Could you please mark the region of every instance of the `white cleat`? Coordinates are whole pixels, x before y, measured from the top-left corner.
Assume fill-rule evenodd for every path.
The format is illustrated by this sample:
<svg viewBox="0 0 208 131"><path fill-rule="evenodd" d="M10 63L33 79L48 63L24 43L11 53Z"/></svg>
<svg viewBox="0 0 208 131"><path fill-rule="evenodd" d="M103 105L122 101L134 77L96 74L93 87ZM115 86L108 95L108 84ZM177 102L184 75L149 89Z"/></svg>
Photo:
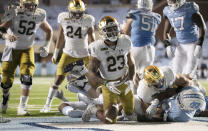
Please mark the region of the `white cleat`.
<svg viewBox="0 0 208 131"><path fill-rule="evenodd" d="M46 105L39 111L42 113L46 113L50 112L50 106Z"/></svg>
<svg viewBox="0 0 208 131"><path fill-rule="evenodd" d="M93 115L95 115L97 111L97 108L95 104L91 103L90 103L84 112L82 116L82 120L85 122L89 122L89 121Z"/></svg>
<svg viewBox="0 0 208 131"><path fill-rule="evenodd" d="M29 116L31 114L24 108L26 107L23 107L19 106L18 108L17 115Z"/></svg>

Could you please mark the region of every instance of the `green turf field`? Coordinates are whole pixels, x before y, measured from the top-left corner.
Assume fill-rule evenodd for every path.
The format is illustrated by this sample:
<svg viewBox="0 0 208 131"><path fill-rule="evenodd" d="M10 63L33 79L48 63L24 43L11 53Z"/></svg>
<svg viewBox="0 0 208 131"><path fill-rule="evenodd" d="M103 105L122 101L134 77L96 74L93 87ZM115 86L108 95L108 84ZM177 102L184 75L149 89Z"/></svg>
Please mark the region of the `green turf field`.
<svg viewBox="0 0 208 131"><path fill-rule="evenodd" d="M53 82L54 78L52 77L34 77L33 80L33 84L30 95L28 103L28 110L30 113L32 117L39 116L57 116L62 115L60 114L57 108L58 106L61 102L59 99L55 98L52 104L51 113L46 113L48 114L42 113L40 113L40 110L44 105L45 104L49 89L50 86ZM7 110L7 114L3 114L3 116L8 117L20 117L18 116L17 115L17 108L19 103L20 95L20 81L18 77L16 77L13 86L10 91L10 95L9 106ZM64 94L66 98L68 98L69 101L76 101L77 99L77 95L73 93L71 93L65 89L66 81L61 84L60 89L64 91ZM2 92L0 92L1 97L2 97Z"/></svg>
<svg viewBox="0 0 208 131"><path fill-rule="evenodd" d="M53 81L53 77L34 77L33 80L33 84L28 104L28 109L33 117L38 116L59 116L62 115L60 114L57 108L61 101L55 98L52 104L52 108L51 111L53 112L49 113L45 114L46 113L40 113L40 109L44 106L48 93L49 88ZM17 77L11 90L10 91L11 97L10 95L9 107L7 111L7 114L2 115L4 116L9 117L20 117L18 116L17 115L17 107L19 103L20 93L20 82L18 77ZM65 89L66 81L60 86L60 90L61 88L64 92L66 98L67 97L69 101L76 101L77 99L77 95L73 93L71 93ZM204 80L200 80L200 83L205 87L206 87L208 93L208 81ZM1 97L2 95L2 92L0 92Z"/></svg>

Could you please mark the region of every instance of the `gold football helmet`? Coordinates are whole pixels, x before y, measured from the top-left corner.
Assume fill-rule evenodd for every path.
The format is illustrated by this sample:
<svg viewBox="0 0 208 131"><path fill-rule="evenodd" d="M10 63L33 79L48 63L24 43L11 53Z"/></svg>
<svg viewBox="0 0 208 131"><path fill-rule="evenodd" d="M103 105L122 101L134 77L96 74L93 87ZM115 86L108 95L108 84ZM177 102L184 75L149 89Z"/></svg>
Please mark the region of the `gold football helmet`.
<svg viewBox="0 0 208 131"><path fill-rule="evenodd" d="M37 0L20 0L20 7L27 12L34 12L36 9L39 3L39 1Z"/></svg>
<svg viewBox="0 0 208 131"><path fill-rule="evenodd" d="M144 71L143 76L145 81L148 86L152 86L158 88L162 88L164 84L164 76L163 72L159 69L159 67L152 65L148 66L147 66Z"/></svg>
<svg viewBox="0 0 208 131"><path fill-rule="evenodd" d="M71 17L73 17L77 19L78 19L82 16L86 9L85 6L84 2L81 0L72 0L69 2L68 9L70 13Z"/></svg>
<svg viewBox="0 0 208 131"><path fill-rule="evenodd" d="M110 16L106 16L104 17L99 21L98 26L98 30L100 35L106 39L110 41L114 42L118 39L119 31L119 25L117 21L114 17Z"/></svg>

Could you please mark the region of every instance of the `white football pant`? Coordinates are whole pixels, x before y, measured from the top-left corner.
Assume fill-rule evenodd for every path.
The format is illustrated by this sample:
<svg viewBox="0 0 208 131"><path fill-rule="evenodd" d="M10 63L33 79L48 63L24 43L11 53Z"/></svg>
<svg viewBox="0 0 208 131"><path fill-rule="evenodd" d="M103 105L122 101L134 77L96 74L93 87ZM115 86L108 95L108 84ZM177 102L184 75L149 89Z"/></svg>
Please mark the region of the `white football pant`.
<svg viewBox="0 0 208 131"><path fill-rule="evenodd" d="M134 58L135 62L136 70L140 72L137 73L142 74L143 74L143 72L146 66L151 65L153 64L155 56L155 50L154 46L153 46L149 44L148 45L140 47L133 47L132 50L132 54Z"/></svg>
<svg viewBox="0 0 208 131"><path fill-rule="evenodd" d="M175 53L175 57L173 59L172 65L175 72L178 73L186 74L190 74L194 73L195 74L197 67L197 59L194 55L194 51L196 46L196 43L191 43L189 44L181 44L176 47Z"/></svg>

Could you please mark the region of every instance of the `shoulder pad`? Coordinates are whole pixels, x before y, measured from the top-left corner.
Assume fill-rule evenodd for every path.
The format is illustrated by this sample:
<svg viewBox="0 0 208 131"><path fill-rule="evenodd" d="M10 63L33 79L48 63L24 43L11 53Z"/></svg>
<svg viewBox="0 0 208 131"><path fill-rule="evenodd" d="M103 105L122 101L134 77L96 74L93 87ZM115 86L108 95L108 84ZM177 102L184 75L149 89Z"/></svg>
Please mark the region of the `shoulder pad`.
<svg viewBox="0 0 208 131"><path fill-rule="evenodd" d="M194 2L190 2L190 6L191 6L193 11L198 12L199 11L199 7L198 4L197 4Z"/></svg>
<svg viewBox="0 0 208 131"><path fill-rule="evenodd" d="M169 8L169 6L166 6L163 10L163 15L166 16L167 16Z"/></svg>
<svg viewBox="0 0 208 131"><path fill-rule="evenodd" d="M37 8L35 13L37 13L35 14L39 16L41 21L44 21L46 18L46 11L44 9L38 8Z"/></svg>
<svg viewBox="0 0 208 131"><path fill-rule="evenodd" d="M84 18L84 23L85 25L90 27L94 27L95 23L95 19L92 15L86 14L82 17Z"/></svg>
<svg viewBox="0 0 208 131"><path fill-rule="evenodd" d="M2 16L1 21L2 23L5 22L9 21L16 16L17 12L17 9L13 9L5 11L4 15Z"/></svg>
<svg viewBox="0 0 208 131"><path fill-rule="evenodd" d="M120 41L125 44L125 47L131 49L132 47L132 45L131 40L129 36L124 34L121 34L120 37Z"/></svg>
<svg viewBox="0 0 208 131"><path fill-rule="evenodd" d="M57 21L58 19L58 23L62 23L66 18L69 18L69 13L67 12L61 12L63 13L59 13L58 17Z"/></svg>

